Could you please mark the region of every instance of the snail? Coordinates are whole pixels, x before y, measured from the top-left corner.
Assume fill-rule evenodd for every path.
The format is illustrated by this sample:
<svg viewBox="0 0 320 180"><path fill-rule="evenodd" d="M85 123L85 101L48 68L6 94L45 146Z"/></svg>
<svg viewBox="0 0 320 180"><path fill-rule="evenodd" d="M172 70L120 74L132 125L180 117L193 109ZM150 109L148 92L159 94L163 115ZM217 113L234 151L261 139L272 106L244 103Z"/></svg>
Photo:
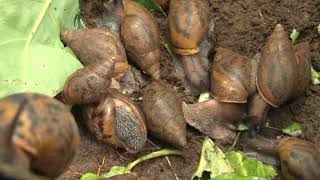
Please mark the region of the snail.
<svg viewBox="0 0 320 180"><path fill-rule="evenodd" d="M85 121L90 131L96 136L98 140L117 147L125 149L129 152L135 153L139 151L145 144L147 140L147 132L144 120L144 116L139 107L132 101L128 97L114 89L108 89L108 95L96 103L83 105L82 109L82 113Z"/></svg>
<svg viewBox="0 0 320 180"><path fill-rule="evenodd" d="M277 107L282 104L291 100L305 92L310 82L310 49L308 43L303 43L299 44L294 47L291 45L287 35L281 25L277 25L264 48L261 55L261 59L257 56L249 61L240 55L224 48L218 48L216 51L215 60L212 65L211 84L211 96L214 98L206 102L190 105L184 103L183 108L186 121L191 125L209 135L214 139L221 139L234 136L232 124L243 119L249 120L250 126L250 130L254 133L259 129L260 125L265 122L268 111L272 106ZM300 86L297 87L296 81L299 80ZM214 133L220 131L228 133Z"/></svg>
<svg viewBox="0 0 320 180"><path fill-rule="evenodd" d="M72 115L67 108L61 102L43 95L35 93L21 93L8 96L0 100L0 130L1 136L0 141L1 145L0 156L0 177L9 175L9 179L28 179L27 177L34 179L42 179L46 177L51 179L57 177L64 172L71 162L77 151L80 141L80 137L78 129L74 119ZM22 178L21 175L28 175Z"/></svg>
<svg viewBox="0 0 320 180"><path fill-rule="evenodd" d="M206 90L209 85L209 77L208 73L201 63L200 53L199 55L200 50L199 46L205 34L208 30L209 5L207 0L200 1L182 0L171 0L169 7L168 23L169 37L175 53L181 56L184 68L187 78L192 86L200 90Z"/></svg>
<svg viewBox="0 0 320 180"><path fill-rule="evenodd" d="M309 180L313 180L320 179L320 152L318 148L313 144L307 141L301 139L295 138L289 137L291 138L272 139L268 139L261 136L255 136L254 138L246 139L246 143L245 146L258 151L253 155L259 158L260 153L264 153L268 155L274 156L278 156L280 158L281 170L283 178L287 180L296 180L300 179Z"/></svg>
<svg viewBox="0 0 320 180"><path fill-rule="evenodd" d="M84 29L64 31L61 35L64 41L72 50L76 56L77 56L84 66L98 62L107 61L114 61L115 65L114 71L112 76L116 79L123 77L125 73L129 70L129 66L127 60L125 50L121 42L120 38L110 31L102 29L95 28L93 29Z"/></svg>
<svg viewBox="0 0 320 180"><path fill-rule="evenodd" d="M182 147L187 144L186 133L186 123L183 114L181 105L182 101L175 93L171 88L167 87L164 83L152 82L144 88L143 93L143 110L146 116L146 120L147 128L151 134L157 137L162 140L178 147Z"/></svg>
<svg viewBox="0 0 320 180"><path fill-rule="evenodd" d="M111 83L111 79L113 72L115 66L113 61L104 61L102 62L97 62L89 65L82 69L78 70L69 76L65 83L64 88L62 92L62 99L65 103L73 105L74 104L84 104L89 103L96 102L107 94L107 90Z"/></svg>
<svg viewBox="0 0 320 180"><path fill-rule="evenodd" d="M121 23L121 38L124 46L127 52L128 57L133 61L144 71L155 79L157 80L160 79L160 33L159 28L154 18L150 12L141 5L131 0L123 0L124 12L124 16Z"/></svg>

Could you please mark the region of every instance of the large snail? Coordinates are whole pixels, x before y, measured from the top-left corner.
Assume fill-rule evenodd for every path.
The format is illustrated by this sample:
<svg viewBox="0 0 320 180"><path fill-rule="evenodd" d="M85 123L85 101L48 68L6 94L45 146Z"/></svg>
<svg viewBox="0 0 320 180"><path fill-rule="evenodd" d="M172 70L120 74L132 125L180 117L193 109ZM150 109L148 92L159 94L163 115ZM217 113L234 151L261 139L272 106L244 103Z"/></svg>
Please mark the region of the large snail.
<svg viewBox="0 0 320 180"><path fill-rule="evenodd" d="M287 180L298 180L302 179L307 180L313 180L320 179L320 152L318 148L313 144L307 141L301 139L295 138L284 138L273 140L275 139L268 139L261 136L256 136L250 139L246 139L245 146L257 151L254 156L259 159L260 153L264 153L270 155L275 155L280 158L281 170L283 178Z"/></svg>
<svg viewBox="0 0 320 180"><path fill-rule="evenodd" d="M181 105L182 101L175 93L171 88L164 84L160 82L151 82L143 91L143 109L146 116L146 121L147 127L151 134L166 142L179 147L183 147L187 144L186 133L186 123L183 114Z"/></svg>
<svg viewBox="0 0 320 180"><path fill-rule="evenodd" d="M63 32L62 36L67 45L70 47L85 67L77 71L70 76L66 82L62 95L65 102L69 104L82 104L95 102L104 96L105 96L110 85L112 76L116 79L122 78L129 68L124 48L119 38L109 31L101 29L84 29L80 30L75 30Z"/></svg>
<svg viewBox="0 0 320 180"><path fill-rule="evenodd" d="M77 126L73 117L67 108L61 102L43 95L31 93L22 93L13 95L0 99L0 130L1 136L0 141L1 145L0 156L0 177L4 176L10 179L28 179L28 177L37 179L36 175L51 178L55 178L65 171L68 166L71 162L77 151L80 142L80 138ZM25 173L26 177L20 178Z"/></svg>
<svg viewBox="0 0 320 180"><path fill-rule="evenodd" d="M144 116L139 107L132 101L128 97L113 89L108 89L108 95L100 100L99 102L92 104L88 104L84 105L82 110L85 121L88 126L90 131L100 140L108 144L125 149L129 152L136 152L140 150L145 144L147 140L147 132L144 120Z"/></svg>
<svg viewBox="0 0 320 180"><path fill-rule="evenodd" d="M200 53L199 55L200 50L199 46L204 36L208 29L208 25L209 7L207 0L200 1L184 0L171 0L169 6L168 25L170 40L173 46L175 53L181 56L184 67L185 72L188 79L193 87L201 91L207 89L209 85L209 78L208 73L201 63Z"/></svg>
<svg viewBox="0 0 320 180"><path fill-rule="evenodd" d="M203 131L215 139L223 139L233 134L228 125L221 126L221 124L227 124L231 121L238 121L244 118L249 120L253 131L265 122L267 113L271 106L276 107L302 94L307 88L310 82L310 51L308 43L302 43L293 47L290 42L287 35L282 26L278 24L269 38L261 54L261 61L258 57L249 60L229 50L218 47L212 67L211 82L211 96L214 98L206 102L190 105L184 104L184 109L185 117L188 123ZM219 133L214 133L217 129L228 133L225 134ZM242 109L248 105L248 113ZM299 79L299 88L295 85Z"/></svg>
<svg viewBox="0 0 320 180"><path fill-rule="evenodd" d="M141 5L131 0L123 0L124 11L124 15L123 19L121 23L121 38L129 58L133 61L144 71L155 79L157 80L160 79L160 33L159 28L154 18L150 12L145 8Z"/></svg>

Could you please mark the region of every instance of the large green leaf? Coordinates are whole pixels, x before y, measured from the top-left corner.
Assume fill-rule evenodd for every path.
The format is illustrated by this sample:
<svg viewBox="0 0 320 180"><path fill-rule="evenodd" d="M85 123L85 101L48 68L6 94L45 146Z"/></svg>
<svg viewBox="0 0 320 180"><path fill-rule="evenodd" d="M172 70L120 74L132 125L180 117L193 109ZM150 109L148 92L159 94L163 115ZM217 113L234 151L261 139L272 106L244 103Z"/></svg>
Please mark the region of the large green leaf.
<svg viewBox="0 0 320 180"><path fill-rule="evenodd" d="M64 47L60 39L60 32L65 30L74 28L74 19L79 10L79 0L74 0L0 0L0 68L0 97L20 92L36 92L52 96L56 95L62 88L68 76L77 69L82 67L81 64L69 49Z"/></svg>

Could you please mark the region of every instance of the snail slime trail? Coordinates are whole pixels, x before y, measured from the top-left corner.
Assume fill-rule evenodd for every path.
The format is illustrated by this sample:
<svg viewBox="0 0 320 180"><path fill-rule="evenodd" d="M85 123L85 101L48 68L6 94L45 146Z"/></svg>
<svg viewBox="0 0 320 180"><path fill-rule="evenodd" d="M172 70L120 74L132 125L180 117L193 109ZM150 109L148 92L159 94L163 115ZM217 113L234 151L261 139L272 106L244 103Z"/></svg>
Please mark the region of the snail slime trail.
<svg viewBox="0 0 320 180"><path fill-rule="evenodd" d="M142 148L147 140L146 138L144 129L134 120L136 118L129 113L124 109L121 107L115 107L115 117L116 115L115 124L115 130L117 135L119 139L125 143L130 149L137 150Z"/></svg>

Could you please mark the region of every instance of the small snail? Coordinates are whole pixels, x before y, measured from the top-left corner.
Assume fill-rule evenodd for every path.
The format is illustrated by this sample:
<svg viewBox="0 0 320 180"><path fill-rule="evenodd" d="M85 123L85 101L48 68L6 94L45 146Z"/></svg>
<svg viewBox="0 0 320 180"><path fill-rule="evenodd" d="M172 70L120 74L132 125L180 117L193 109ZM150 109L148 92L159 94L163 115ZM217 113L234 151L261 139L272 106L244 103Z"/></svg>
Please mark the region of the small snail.
<svg viewBox="0 0 320 180"><path fill-rule="evenodd" d="M94 104L87 104L83 106L83 116L88 126L90 131L97 137L97 139L113 146L123 148L132 153L139 151L144 146L147 139L147 132L144 120L144 116L139 107L132 101L126 96L113 89L109 89L106 97L101 99L98 103Z"/></svg>
<svg viewBox="0 0 320 180"><path fill-rule="evenodd" d="M209 6L207 0L200 1L184 0L171 0L169 7L168 24L169 34L170 40L173 46L174 51L181 56L184 67L185 72L188 79L193 87L200 90L204 90L208 88L209 84L209 78L208 73L201 63L200 53L199 55L200 50L199 46L205 34L208 30L208 26Z"/></svg>
<svg viewBox="0 0 320 180"><path fill-rule="evenodd" d="M131 0L124 0L124 15L123 19L121 23L121 38L129 58L133 61L144 71L155 79L157 80L160 79L160 33L159 28L154 18L150 12L141 5Z"/></svg>
<svg viewBox="0 0 320 180"><path fill-rule="evenodd" d="M231 121L238 121L242 119L248 119L251 124L251 130L259 129L260 124L264 123L268 112L271 106L276 107L302 94L308 87L310 80L310 51L308 43L302 43L292 47L287 35L281 25L277 25L262 52L260 60L258 55L250 61L238 54L223 48L218 48L215 56L215 60L212 65L211 84L211 96L214 98L207 102L191 105L184 104L184 114L187 122L215 139L223 139L233 134L229 127L227 131L225 126L222 128L221 124L227 124ZM218 132L217 127L220 131L229 132L225 134L213 132ZM244 106L248 106L248 113L243 110ZM295 86L298 79L301 86ZM230 114L234 114L231 119L227 118Z"/></svg>
<svg viewBox="0 0 320 180"><path fill-rule="evenodd" d="M313 180L320 179L320 152L315 145L307 141L296 138L283 138L275 140L267 139L261 136L256 136L250 139L246 139L246 143L245 146L256 149L261 153L265 153L271 155L277 155L280 159L282 176L287 180L298 180L302 179L307 180ZM259 157L259 153L257 153L254 155Z"/></svg>
<svg viewBox="0 0 320 180"><path fill-rule="evenodd" d="M55 178L64 172L77 152L80 141L79 131L72 115L62 103L56 100L40 94L30 93L21 93L8 96L0 100L0 130L1 136L0 141L1 145L0 156L0 177L5 176L10 176L9 179L27 179L30 178L35 179L42 178L36 176L42 176L50 178ZM21 178L21 174L28 176ZM4 167L10 167L9 169ZM22 171L17 173L16 171Z"/></svg>
<svg viewBox="0 0 320 180"><path fill-rule="evenodd" d="M166 142L179 147L183 147L187 144L186 133L186 123L183 114L181 105L182 101L175 93L173 90L162 83L152 82L143 91L143 110L146 116L146 121L147 127L151 134Z"/></svg>

